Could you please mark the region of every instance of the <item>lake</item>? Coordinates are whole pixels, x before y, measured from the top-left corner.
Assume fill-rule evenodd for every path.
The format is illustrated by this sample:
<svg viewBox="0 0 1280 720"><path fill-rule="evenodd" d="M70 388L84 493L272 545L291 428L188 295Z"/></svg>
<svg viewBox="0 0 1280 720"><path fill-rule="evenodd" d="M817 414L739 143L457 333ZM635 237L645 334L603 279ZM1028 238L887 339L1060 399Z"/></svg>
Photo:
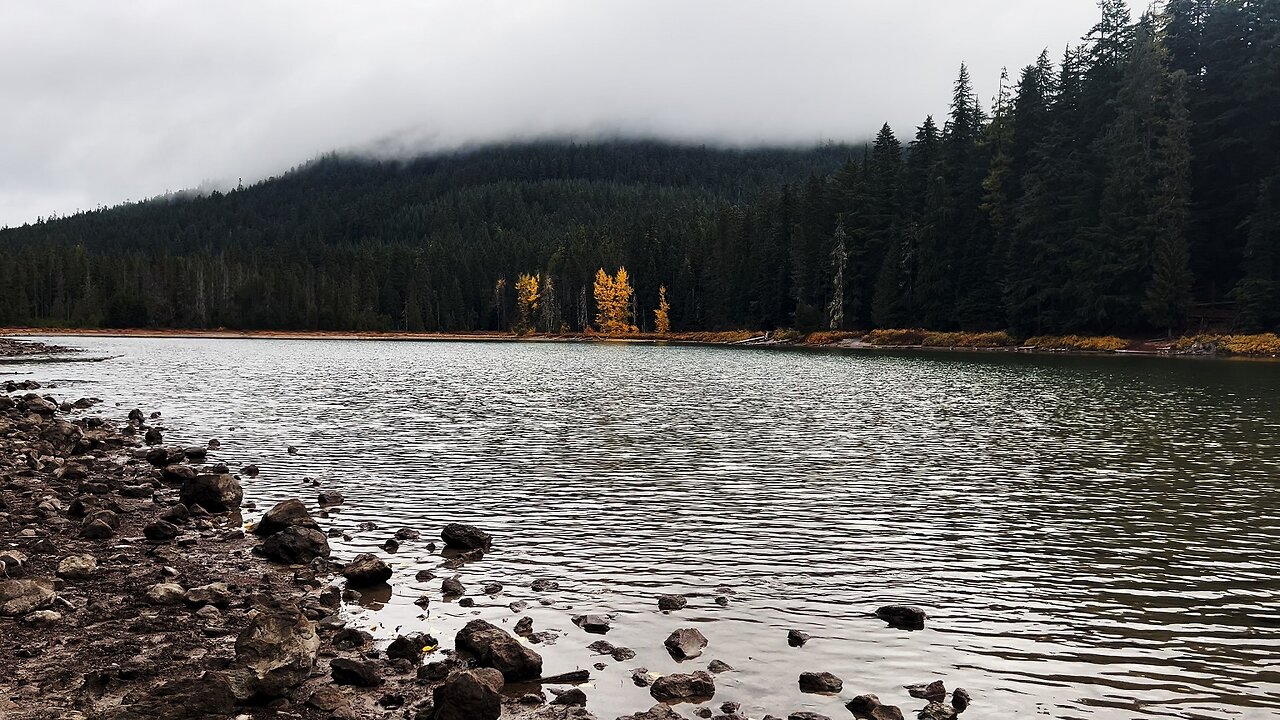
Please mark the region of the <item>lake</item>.
<svg viewBox="0 0 1280 720"><path fill-rule="evenodd" d="M1280 712L1280 364L1258 362L983 354L778 351L734 348L555 343L53 338L118 358L102 363L0 366L0 374L55 382L58 396L104 398L103 413L121 417L133 406L162 411L167 443L223 443L211 459L262 468L245 492L259 507L297 495L314 505L317 488L341 490L348 500L327 522L352 536L334 543L338 558L374 551L395 564L394 594L349 607L354 617L385 641L401 630L430 630L451 646L455 629L477 615L509 627L517 619L506 603L527 599L536 629L564 631L556 645L540 646L548 675L607 661L587 689L588 709L606 719L653 703L629 678L632 668L690 671L718 658L737 669L718 676L715 702L738 701L752 718L808 710L848 718L843 701L869 691L912 716L921 707L900 686L939 679L972 693L972 718L1262 718ZM413 579L423 567L448 576L426 547L445 522L473 522L494 533L494 553L458 571L478 607L433 601L428 616L411 601L440 584ZM619 663L584 650L593 639L568 621L583 611L617 613L608 641L637 650L636 659ZM661 641L676 627L698 627L711 641L703 657L680 665L662 652ZM924 631L892 630L871 613L890 602L921 605L931 617ZM834 672L846 682L841 698L799 693L795 678L805 670ZM424 533L391 556L378 547L402 526ZM662 593L685 593L690 606L669 616L656 611ZM535 594L528 584L539 577L558 580L561 590ZM785 637L793 627L814 636L803 648L790 648ZM497 580L508 586L496 599L479 594L482 583Z"/></svg>

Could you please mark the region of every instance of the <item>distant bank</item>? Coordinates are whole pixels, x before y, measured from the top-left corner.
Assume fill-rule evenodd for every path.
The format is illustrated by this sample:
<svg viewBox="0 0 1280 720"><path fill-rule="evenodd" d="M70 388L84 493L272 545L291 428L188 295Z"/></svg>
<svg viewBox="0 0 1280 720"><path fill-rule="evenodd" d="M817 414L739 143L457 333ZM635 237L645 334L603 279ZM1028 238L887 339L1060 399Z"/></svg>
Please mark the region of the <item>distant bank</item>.
<svg viewBox="0 0 1280 720"><path fill-rule="evenodd" d="M396 341L599 342L665 343L699 345L887 350L915 349L996 352L1023 352L1280 358L1280 337L1274 333L1252 334L1199 334L1170 339L1145 339L1110 336L1036 336L1020 340L1004 332L942 332L913 329L802 332L788 329L768 331L745 330L693 332L602 334L595 333L531 334L519 335L508 332L486 331L440 333L434 332L245 330L217 329L140 329L23 328L0 328L0 337L43 337L66 336L99 337L162 337L208 339L367 340Z"/></svg>

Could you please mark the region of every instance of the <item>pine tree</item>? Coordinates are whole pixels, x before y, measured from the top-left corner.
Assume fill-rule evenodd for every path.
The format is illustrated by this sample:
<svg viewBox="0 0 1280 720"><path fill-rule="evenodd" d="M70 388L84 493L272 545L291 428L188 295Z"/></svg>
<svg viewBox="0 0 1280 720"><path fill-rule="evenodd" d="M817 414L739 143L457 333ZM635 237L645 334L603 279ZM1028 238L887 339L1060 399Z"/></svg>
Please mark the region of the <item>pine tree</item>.
<svg viewBox="0 0 1280 720"><path fill-rule="evenodd" d="M1251 331L1271 329L1280 321L1280 173L1263 181L1258 195L1257 206L1247 222L1248 239L1244 252L1243 277L1236 285L1232 293L1239 306L1237 323L1242 330Z"/></svg>
<svg viewBox="0 0 1280 720"><path fill-rule="evenodd" d="M1187 79L1185 71L1176 71L1170 79L1169 115L1164 134L1160 141L1160 176L1154 212L1155 239L1151 262L1152 276L1147 288L1143 309L1154 326L1164 326L1169 337L1183 323L1190 305L1191 275L1189 270L1188 227L1190 184L1190 162L1189 119L1186 92Z"/></svg>

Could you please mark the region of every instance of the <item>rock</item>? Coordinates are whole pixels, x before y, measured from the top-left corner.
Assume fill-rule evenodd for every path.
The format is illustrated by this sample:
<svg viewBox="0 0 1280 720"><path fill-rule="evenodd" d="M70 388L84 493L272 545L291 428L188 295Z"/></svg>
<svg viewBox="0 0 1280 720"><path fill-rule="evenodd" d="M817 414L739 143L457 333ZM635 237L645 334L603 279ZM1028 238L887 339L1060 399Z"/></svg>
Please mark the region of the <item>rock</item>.
<svg viewBox="0 0 1280 720"><path fill-rule="evenodd" d="M375 665L369 662L348 658L336 658L330 661L331 675L335 683L342 685L353 685L361 687L375 687L381 685L383 681Z"/></svg>
<svg viewBox="0 0 1280 720"><path fill-rule="evenodd" d="M441 537L444 541L445 547L461 549L478 549L486 551L490 549L492 539L490 535L471 525L453 523L448 525L442 530Z"/></svg>
<svg viewBox="0 0 1280 720"><path fill-rule="evenodd" d="M406 636L402 635L398 636L391 642L386 651L387 657L394 659L405 659L416 665L422 661L426 648L438 645L437 641L431 636L420 633L416 633Z"/></svg>
<svg viewBox="0 0 1280 720"><path fill-rule="evenodd" d="M620 662L632 659L636 656L635 652L629 648L623 647L617 647L609 654L613 659Z"/></svg>
<svg viewBox="0 0 1280 720"><path fill-rule="evenodd" d="M252 532L260 537L266 537L291 527L303 527L319 529L319 525L311 516L305 506L299 499L291 498L276 504L265 513Z"/></svg>
<svg viewBox="0 0 1280 720"><path fill-rule="evenodd" d="M572 617L572 622L586 632L596 634L607 634L611 628L609 617L598 614L589 614L587 615L580 615Z"/></svg>
<svg viewBox="0 0 1280 720"><path fill-rule="evenodd" d="M533 630L533 623L532 618L526 617L521 617L516 623L514 627L514 632L519 635L529 635Z"/></svg>
<svg viewBox="0 0 1280 720"><path fill-rule="evenodd" d="M0 573L13 577L21 576L25 571L28 560L27 556L23 552L16 550L11 549L7 550L0 550Z"/></svg>
<svg viewBox="0 0 1280 720"><path fill-rule="evenodd" d="M585 706L587 702L586 694L579 688L574 687L562 692L551 702L552 705L573 706Z"/></svg>
<svg viewBox="0 0 1280 720"><path fill-rule="evenodd" d="M294 608L269 610L256 610L250 614L249 624L237 635L235 667L229 673L234 693L239 700L282 697L307 680L314 666L320 643L314 624Z"/></svg>
<svg viewBox="0 0 1280 720"><path fill-rule="evenodd" d="M336 505L344 503L344 497L340 492L334 491L323 491L318 494L318 502L322 505Z"/></svg>
<svg viewBox="0 0 1280 720"><path fill-rule="evenodd" d="M395 539L402 541L413 540L419 539L420 533L416 530L408 528L400 528L394 535Z"/></svg>
<svg viewBox="0 0 1280 720"><path fill-rule="evenodd" d="M149 445L160 445L163 441L163 437L161 432L158 428L152 427L147 430L144 436L144 441Z"/></svg>
<svg viewBox="0 0 1280 720"><path fill-rule="evenodd" d="M240 481L230 474L203 474L195 477L183 483L180 493L180 501L190 507L195 503L208 511L215 512L225 512L239 508L243 497Z"/></svg>
<svg viewBox="0 0 1280 720"><path fill-rule="evenodd" d="M503 584L496 582L485 583L482 590L484 594L491 596L495 596L499 594L503 591Z"/></svg>
<svg viewBox="0 0 1280 720"><path fill-rule="evenodd" d="M56 595L51 584L40 580L1 580L0 585L0 617L16 617L48 607L54 602Z"/></svg>
<svg viewBox="0 0 1280 720"><path fill-rule="evenodd" d="M457 634L455 641L456 647L474 655L481 666L493 668L501 672L506 681L512 681L536 678L541 675L542 659L540 655L524 645L504 630L486 621L477 619L470 622Z"/></svg>
<svg viewBox="0 0 1280 720"><path fill-rule="evenodd" d="M342 570L342 574L347 580L349 586L358 588L365 587L370 587L384 583L392 577L392 570L380 559L374 555L366 553L357 556Z"/></svg>
<svg viewBox="0 0 1280 720"><path fill-rule="evenodd" d="M210 439L205 446L209 450L216 450L220 448L221 444L219 440L215 439Z"/></svg>
<svg viewBox="0 0 1280 720"><path fill-rule="evenodd" d="M655 705L647 711L617 718L617 720L684 720L683 716L676 712L666 705Z"/></svg>
<svg viewBox="0 0 1280 720"><path fill-rule="evenodd" d="M259 474L260 470L257 465L252 464L242 466L240 473L248 477L255 477Z"/></svg>
<svg viewBox="0 0 1280 720"><path fill-rule="evenodd" d="M289 455L297 455L299 451L296 446L289 445L286 449Z"/></svg>
<svg viewBox="0 0 1280 720"><path fill-rule="evenodd" d="M664 642L664 646L675 660L687 660L699 657L707 646L708 642L704 635L699 630L692 628L682 628L672 632Z"/></svg>
<svg viewBox="0 0 1280 720"><path fill-rule="evenodd" d="M946 697L946 690L943 681L939 680L934 681L926 684L917 684L904 686L910 696L914 698L925 699L933 701L939 701Z"/></svg>
<svg viewBox="0 0 1280 720"><path fill-rule="evenodd" d="M540 579L532 581L530 588L536 592L542 592L555 591L561 589L557 581L546 579Z"/></svg>
<svg viewBox="0 0 1280 720"><path fill-rule="evenodd" d="M225 672L209 671L200 677L166 682L139 698L135 693L128 693L125 697L135 696L136 700L122 706L118 711L94 716L112 720L209 720L232 717L236 700Z"/></svg>
<svg viewBox="0 0 1280 720"><path fill-rule="evenodd" d="M457 575L446 579L442 581L441 591L444 596L460 596L466 593L465 587Z"/></svg>
<svg viewBox="0 0 1280 720"><path fill-rule="evenodd" d="M790 647L802 647L812 638L808 634L798 630L793 629L788 632L787 640Z"/></svg>
<svg viewBox="0 0 1280 720"><path fill-rule="evenodd" d="M431 571L426 569L418 571L415 575L415 579L420 582L425 582L433 579L437 576Z"/></svg>
<svg viewBox="0 0 1280 720"><path fill-rule="evenodd" d="M958 712L952 705L934 701L929 703L926 707L921 710L918 715L919 720L955 720L958 716Z"/></svg>
<svg viewBox="0 0 1280 720"><path fill-rule="evenodd" d="M175 605L184 601L186 590L176 583L160 583L151 586L146 592L146 598L149 603L157 605Z"/></svg>
<svg viewBox="0 0 1280 720"><path fill-rule="evenodd" d="M62 621L63 617L60 613L50 610L36 610L21 617L21 623L34 627L49 627L57 624Z"/></svg>
<svg viewBox="0 0 1280 720"><path fill-rule="evenodd" d="M98 565L95 557L87 554L69 556L61 560L56 571L59 577L71 579L82 579L90 577L96 572Z"/></svg>
<svg viewBox="0 0 1280 720"><path fill-rule="evenodd" d="M330 548L325 534L316 528L299 526L293 526L273 534L261 544L262 553L268 558L280 563L293 565L309 563L317 558L326 558L330 556Z"/></svg>
<svg viewBox="0 0 1280 720"><path fill-rule="evenodd" d="M111 526L101 519L94 518L85 523L82 527L80 533L81 537L89 539L107 539L113 536L115 531Z"/></svg>
<svg viewBox="0 0 1280 720"><path fill-rule="evenodd" d="M799 677L799 688L802 692L811 693L839 693L844 685L839 677L827 672L802 672Z"/></svg>
<svg viewBox="0 0 1280 720"><path fill-rule="evenodd" d="M968 692L962 688L956 688L952 694L951 704L958 713L965 711L971 702L971 698Z"/></svg>
<svg viewBox="0 0 1280 720"><path fill-rule="evenodd" d="M160 519L172 523L185 523L190 520L190 513L186 505L182 503L177 503L163 510L160 515Z"/></svg>
<svg viewBox="0 0 1280 720"><path fill-rule="evenodd" d="M183 449L183 453L188 461L200 463L204 462L207 456L207 452L209 448L198 446L188 446Z"/></svg>
<svg viewBox="0 0 1280 720"><path fill-rule="evenodd" d="M432 720L497 720L501 713L501 691L504 686L503 674L493 669L481 668L473 670L464 670L451 675L433 691L433 709Z"/></svg>
<svg viewBox="0 0 1280 720"><path fill-rule="evenodd" d="M875 611L875 615L892 627L900 629L915 630L923 629L927 618L925 611L919 607L900 605L890 605L881 607Z"/></svg>
<svg viewBox="0 0 1280 720"><path fill-rule="evenodd" d="M788 720L832 720L829 716L807 711L802 711L789 714L788 716Z"/></svg>
<svg viewBox="0 0 1280 720"><path fill-rule="evenodd" d="M439 682L447 677L451 670L455 668L455 663L446 660L433 662L419 667L416 673L416 678L420 681L431 683Z"/></svg>
<svg viewBox="0 0 1280 720"><path fill-rule="evenodd" d="M341 690L332 686L322 686L312 691L305 704L313 708L331 713L335 711L349 706L349 702Z"/></svg>
<svg viewBox="0 0 1280 720"><path fill-rule="evenodd" d="M865 694L854 698L846 704L846 708L856 716L873 720L905 720L901 710L896 706L882 704L878 697L873 694Z"/></svg>
<svg viewBox="0 0 1280 720"><path fill-rule="evenodd" d="M144 536L149 540L155 542L165 542L176 538L179 533L178 528L172 523L161 519L153 522L144 527L143 532Z"/></svg>
<svg viewBox="0 0 1280 720"><path fill-rule="evenodd" d="M734 671L733 667L722 661L715 659L708 664L708 670L714 674L720 674L725 672Z"/></svg>
<svg viewBox="0 0 1280 720"><path fill-rule="evenodd" d="M335 648L341 650L348 650L362 647L373 639L370 633L353 628L347 627L337 632L332 639L332 643Z"/></svg>
<svg viewBox="0 0 1280 720"><path fill-rule="evenodd" d="M221 581L188 589L184 595L184 601L194 607L206 605L213 605L219 607L227 607L230 603L231 595L227 585Z"/></svg>
<svg viewBox="0 0 1280 720"><path fill-rule="evenodd" d="M392 553L398 552L400 545L394 538L390 538L383 542L382 548L387 552Z"/></svg>
<svg viewBox="0 0 1280 720"><path fill-rule="evenodd" d="M669 595L661 595L658 599L658 606L660 610L667 611L680 610L687 606L687 599L682 595Z"/></svg>
<svg viewBox="0 0 1280 720"><path fill-rule="evenodd" d="M590 671L580 669L557 675L541 678L539 682L542 684L578 684L585 683L590 681Z"/></svg>
<svg viewBox="0 0 1280 720"><path fill-rule="evenodd" d="M714 677L705 671L697 671L690 674L673 674L663 676L655 680L650 688L650 694L656 699L662 702L702 702L710 699L715 693Z"/></svg>

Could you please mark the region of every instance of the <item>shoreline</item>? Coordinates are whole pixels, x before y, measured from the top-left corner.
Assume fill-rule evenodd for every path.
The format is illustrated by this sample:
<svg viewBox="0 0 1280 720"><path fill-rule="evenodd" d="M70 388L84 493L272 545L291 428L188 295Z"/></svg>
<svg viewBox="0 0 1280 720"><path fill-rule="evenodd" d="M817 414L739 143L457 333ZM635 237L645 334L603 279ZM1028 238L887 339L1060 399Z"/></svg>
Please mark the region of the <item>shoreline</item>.
<svg viewBox="0 0 1280 720"><path fill-rule="evenodd" d="M1052 347L1013 344L1003 345L934 345L918 343L864 342L865 334L849 332L780 333L781 339L763 331L718 331L676 332L664 336L653 333L639 333L611 336L592 333L536 334L520 335L495 331L439 332L378 331L317 331L57 328L0 328L0 338L87 337L124 338L232 339L333 341L456 342L583 343L596 343L844 351L990 353L1060 356L1064 355L1216 359L1262 361L1280 361L1280 354L1269 347L1258 353L1232 352L1218 346L1216 340L1232 336L1183 337L1177 340L1152 340L1105 338L1120 341L1122 346L1105 349L1066 346ZM27 353L17 356L0 356L0 360L9 362L38 361L40 353ZM75 349L57 348L65 352L80 352Z"/></svg>

